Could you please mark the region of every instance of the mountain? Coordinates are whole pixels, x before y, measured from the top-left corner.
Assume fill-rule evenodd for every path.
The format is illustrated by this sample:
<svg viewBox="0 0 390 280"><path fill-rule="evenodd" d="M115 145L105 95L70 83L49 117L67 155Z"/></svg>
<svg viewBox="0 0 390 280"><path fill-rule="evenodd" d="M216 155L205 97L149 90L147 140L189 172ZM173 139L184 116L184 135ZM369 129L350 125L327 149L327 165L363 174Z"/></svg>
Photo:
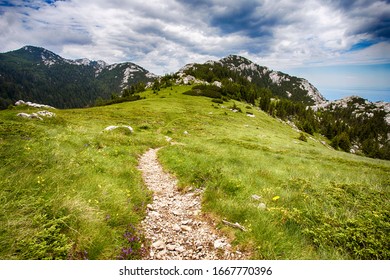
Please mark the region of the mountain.
<svg viewBox="0 0 390 280"><path fill-rule="evenodd" d="M318 104L312 107L315 111L323 109L323 110L334 111L346 110L350 111L350 115L356 118L370 119L374 116L375 112L380 113L384 115L384 119L387 124L390 125L390 103L381 101L377 102L371 102L365 99L358 96L349 96L338 100L330 101L326 101Z"/></svg>
<svg viewBox="0 0 390 280"><path fill-rule="evenodd" d="M204 73L207 73L209 83L212 79L221 80L225 78L231 78L236 75L261 88L266 88L272 91L275 96L288 99L294 101L302 102L308 105L318 104L327 101L316 88L305 79L289 75L278 71L274 71L264 66L260 66L249 60L243 57L235 55L230 55L218 61L208 61L203 64L188 64L177 72L182 76L185 74L191 75L201 80L205 78ZM213 72L213 75L212 75L208 72Z"/></svg>
<svg viewBox="0 0 390 280"><path fill-rule="evenodd" d="M129 62L110 65L103 61L94 61L87 59L80 59L74 60L66 59L50 51L43 48L30 46L26 46L18 50L0 54L0 108L4 108L20 99L47 104L60 108L83 107L93 104L98 97L108 99L113 92L120 92L127 87L141 82L146 83L154 80L156 76L143 68L133 63Z"/></svg>
<svg viewBox="0 0 390 280"><path fill-rule="evenodd" d="M260 66L243 57L231 55L218 61L208 61L202 64L188 64L176 73L176 83L182 83L186 84L193 83L202 85L196 85L185 94L192 95L200 95L214 98L214 101L219 103L231 99L242 101L255 105L265 112L281 120L302 131L310 134L319 133L328 138L332 147L348 152L360 154L375 158L390 159L390 103L380 102L373 103L360 97L354 96L334 101L327 101L315 87L306 80L280 72L271 70L264 66Z"/></svg>
<svg viewBox="0 0 390 280"><path fill-rule="evenodd" d="M390 103L386 102L372 102L357 96L350 96L337 100L324 102L314 106L312 108L316 113L320 121L320 129L321 133L331 140L331 145L335 148L340 148L347 152L363 154L370 157L386 159L390 159Z"/></svg>

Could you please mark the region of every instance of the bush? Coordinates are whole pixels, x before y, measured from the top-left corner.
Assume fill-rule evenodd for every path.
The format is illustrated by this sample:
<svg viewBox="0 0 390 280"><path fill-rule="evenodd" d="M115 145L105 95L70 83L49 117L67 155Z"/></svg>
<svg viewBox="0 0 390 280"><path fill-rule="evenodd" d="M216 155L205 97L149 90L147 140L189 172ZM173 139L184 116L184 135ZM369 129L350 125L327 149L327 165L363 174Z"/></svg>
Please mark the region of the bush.
<svg viewBox="0 0 390 280"><path fill-rule="evenodd" d="M119 103L135 101L142 99L141 96L137 95L129 95L131 96L123 97L118 97L112 96L115 97L114 99L106 100L99 98L95 101L95 106L105 106Z"/></svg>
<svg viewBox="0 0 390 280"><path fill-rule="evenodd" d="M298 139L302 141L307 142L307 138L302 132L298 138Z"/></svg>
<svg viewBox="0 0 390 280"><path fill-rule="evenodd" d="M233 105L229 108L232 110L236 110L241 113L242 113L242 111L240 107L238 107L234 102Z"/></svg>
<svg viewBox="0 0 390 280"><path fill-rule="evenodd" d="M25 239L20 242L20 250L22 253L24 259L41 260L59 260L68 259L73 244L63 232L65 223L64 222L68 217L68 216L56 219L50 219L45 215L37 215L35 219L36 222L43 223L42 229L34 235L29 237Z"/></svg>
<svg viewBox="0 0 390 280"><path fill-rule="evenodd" d="M351 143L348 134L344 132L340 133L342 134L337 135L333 138L331 142L331 146L336 149L340 148L341 149L346 152L349 152L351 147Z"/></svg>
<svg viewBox="0 0 390 280"><path fill-rule="evenodd" d="M215 103L219 104L223 104L225 102L221 99L216 98L212 99L212 102Z"/></svg>
<svg viewBox="0 0 390 280"><path fill-rule="evenodd" d="M217 99L221 99L222 95L219 88L215 86L203 85L196 85L190 90L183 93L183 94L187 95L198 96L203 96Z"/></svg>

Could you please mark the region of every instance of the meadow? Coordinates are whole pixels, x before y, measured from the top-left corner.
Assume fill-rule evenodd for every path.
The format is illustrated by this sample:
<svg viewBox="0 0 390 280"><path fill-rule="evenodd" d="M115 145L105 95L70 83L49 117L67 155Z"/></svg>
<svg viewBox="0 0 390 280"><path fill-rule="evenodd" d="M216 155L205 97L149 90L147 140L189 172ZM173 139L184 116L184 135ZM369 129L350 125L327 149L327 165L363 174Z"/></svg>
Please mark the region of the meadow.
<svg viewBox="0 0 390 280"><path fill-rule="evenodd" d="M137 168L139 156L151 147L165 147L159 151L159 158L165 169L176 176L183 192L193 188L202 188L203 192L203 213L206 218L215 220L221 230L233 239L233 244L251 253L252 259L390 259L390 209L389 204L390 162L358 156L334 150L320 142L326 140L319 135L303 137L288 125L247 104L236 101L213 103L211 98L183 95L190 86L175 86L155 93L147 91L140 95L147 98L136 101L86 109L54 110L56 118L46 118L42 121L25 119L15 116L20 112L35 113L38 109L19 106L0 112L0 259L95 259L142 258L145 243L139 230L139 224L146 212L146 206L151 200L151 194L143 184L140 172ZM103 131L109 125L128 125L134 128L134 134L125 130ZM244 226L247 230L241 231L222 224L223 219ZM240 108L242 112L231 112L231 107ZM168 136L176 145L166 142Z"/></svg>

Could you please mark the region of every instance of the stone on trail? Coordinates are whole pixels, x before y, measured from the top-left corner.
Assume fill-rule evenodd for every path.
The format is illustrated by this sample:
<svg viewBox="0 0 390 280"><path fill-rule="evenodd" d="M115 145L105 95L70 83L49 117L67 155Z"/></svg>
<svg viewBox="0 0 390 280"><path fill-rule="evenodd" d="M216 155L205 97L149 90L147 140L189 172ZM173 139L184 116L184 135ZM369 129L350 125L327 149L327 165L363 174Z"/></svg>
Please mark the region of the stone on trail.
<svg viewBox="0 0 390 280"><path fill-rule="evenodd" d="M161 250L165 249L166 245L165 244L162 240L159 240L157 241L152 244L152 248L153 247L158 250Z"/></svg>
<svg viewBox="0 0 390 280"><path fill-rule="evenodd" d="M223 249L226 245L227 244L223 241L225 240L219 239L218 239L214 241L214 248L217 249Z"/></svg>

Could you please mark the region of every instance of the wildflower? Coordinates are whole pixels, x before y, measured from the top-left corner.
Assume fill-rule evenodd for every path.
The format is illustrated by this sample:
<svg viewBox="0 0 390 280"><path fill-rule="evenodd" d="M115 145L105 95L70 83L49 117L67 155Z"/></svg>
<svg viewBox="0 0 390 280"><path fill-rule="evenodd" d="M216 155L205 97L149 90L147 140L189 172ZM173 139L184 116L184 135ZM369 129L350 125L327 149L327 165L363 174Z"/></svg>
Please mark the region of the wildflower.
<svg viewBox="0 0 390 280"><path fill-rule="evenodd" d="M45 180L43 177L39 176L37 178L37 183L39 184L43 184Z"/></svg>
<svg viewBox="0 0 390 280"><path fill-rule="evenodd" d="M275 196L271 199L274 201L276 201L280 199L280 196Z"/></svg>

